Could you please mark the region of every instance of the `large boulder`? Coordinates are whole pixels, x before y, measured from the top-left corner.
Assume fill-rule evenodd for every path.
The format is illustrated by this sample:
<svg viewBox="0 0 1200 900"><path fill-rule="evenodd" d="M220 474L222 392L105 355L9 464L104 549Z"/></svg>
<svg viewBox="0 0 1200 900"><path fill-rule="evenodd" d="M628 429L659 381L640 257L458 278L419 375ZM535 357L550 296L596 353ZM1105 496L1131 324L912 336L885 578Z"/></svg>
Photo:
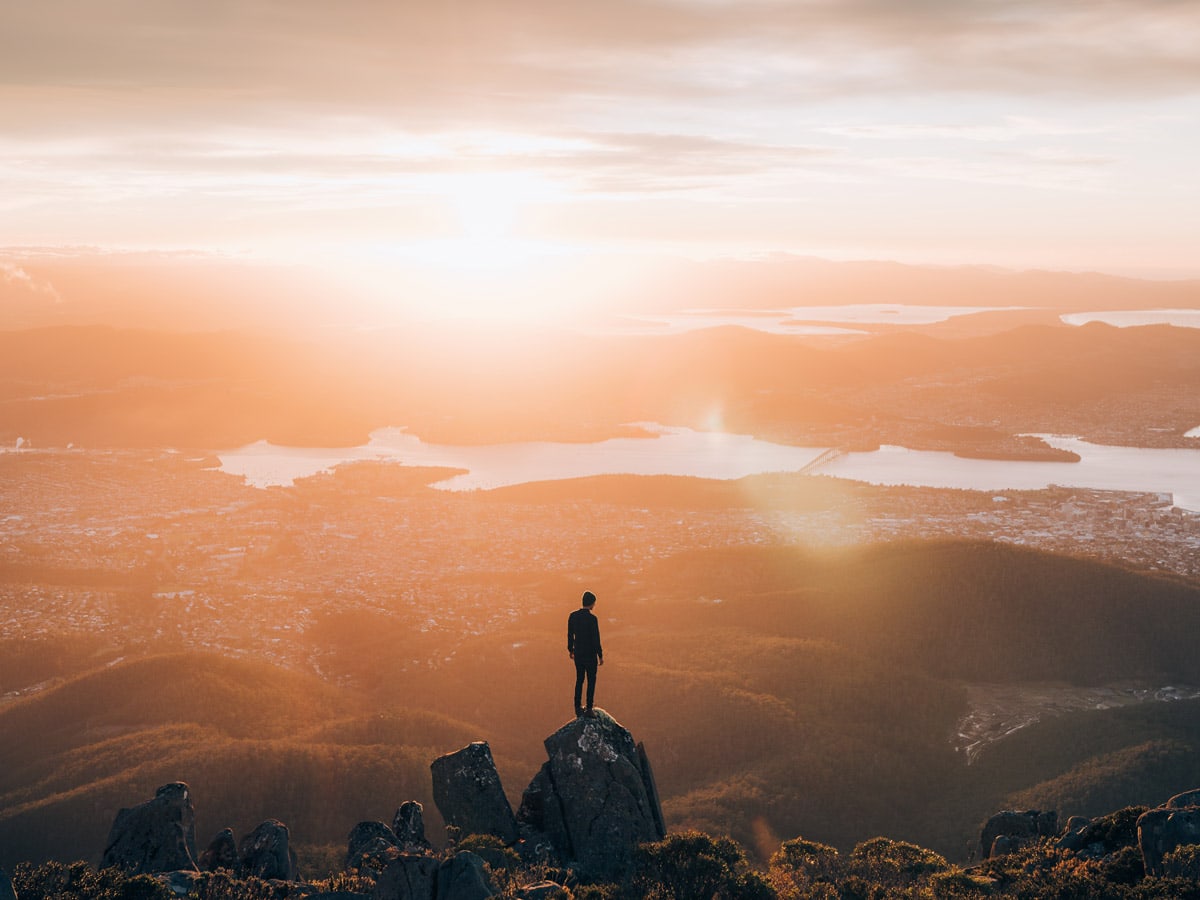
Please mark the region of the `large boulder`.
<svg viewBox="0 0 1200 900"><path fill-rule="evenodd" d="M576 718L544 740L549 758L524 794L518 817L527 830L526 843L544 839L554 846L560 858L573 861L581 876L589 880L619 880L631 870L637 844L663 839L666 833L654 779L643 747L634 743L631 733L604 711L597 709L594 716Z"/></svg>
<svg viewBox="0 0 1200 900"><path fill-rule="evenodd" d="M0 869L0 900L17 900L17 896L12 883L11 877L4 869Z"/></svg>
<svg viewBox="0 0 1200 900"><path fill-rule="evenodd" d="M507 844L515 843L519 836L516 820L504 792L487 742L475 742L455 752L438 758L431 765L434 800L447 825L458 828L462 834L489 834L498 837Z"/></svg>
<svg viewBox="0 0 1200 900"><path fill-rule="evenodd" d="M159 787L154 798L135 807L120 809L111 828L101 862L101 868L114 867L135 874L197 869L194 814L188 787L185 783L177 782Z"/></svg>
<svg viewBox="0 0 1200 900"><path fill-rule="evenodd" d="M239 845L238 852L240 862L239 873L243 876L252 876L267 880L295 881L297 876L297 859L290 847L290 835L286 825L276 819L268 819L255 828L253 832L243 838Z"/></svg>
<svg viewBox="0 0 1200 900"><path fill-rule="evenodd" d="M402 854L390 862L375 879L375 885L371 896L372 900L435 900L437 893L437 879L439 864L434 857L427 855Z"/></svg>
<svg viewBox="0 0 1200 900"><path fill-rule="evenodd" d="M436 883L437 887L436 900L483 900L495 896L497 892L488 875L481 857L471 851L463 851L442 862L437 874Z"/></svg>
<svg viewBox="0 0 1200 900"><path fill-rule="evenodd" d="M393 819L392 830L399 846L404 852L417 853L430 851L432 847L426 837L423 818L423 805L419 802L410 800L403 803L397 810Z"/></svg>
<svg viewBox="0 0 1200 900"><path fill-rule="evenodd" d="M1040 811L1036 810L1016 811L1007 810L996 813L988 819L981 832L981 856L985 859L993 856L1002 855L1035 842L1039 837L1052 837L1058 834L1057 815L1056 811Z"/></svg>
<svg viewBox="0 0 1200 900"><path fill-rule="evenodd" d="M1168 805L1144 812L1137 820L1138 844L1142 854L1146 874L1153 876L1168 874L1163 863L1164 857L1182 846L1200 844L1200 806L1185 807Z"/></svg>
<svg viewBox="0 0 1200 900"><path fill-rule="evenodd" d="M222 869L232 872L236 872L238 865L238 855L236 838L231 828L225 828L216 836L201 855L198 861L201 871L214 872Z"/></svg>

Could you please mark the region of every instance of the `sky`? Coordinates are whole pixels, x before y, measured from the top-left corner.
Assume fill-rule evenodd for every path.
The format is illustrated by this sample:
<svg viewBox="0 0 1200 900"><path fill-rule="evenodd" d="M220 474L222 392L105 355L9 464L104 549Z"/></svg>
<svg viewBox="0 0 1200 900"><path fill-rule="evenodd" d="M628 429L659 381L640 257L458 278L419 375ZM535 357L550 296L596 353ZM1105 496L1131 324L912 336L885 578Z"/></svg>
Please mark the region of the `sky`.
<svg viewBox="0 0 1200 900"><path fill-rule="evenodd" d="M348 266L415 265L489 276L550 260L611 254L751 258L766 254L1101 271L1164 277L1200 277L1200 52L1199 0L515 0L204 0L9 0L0 5L0 248L213 253Z"/></svg>

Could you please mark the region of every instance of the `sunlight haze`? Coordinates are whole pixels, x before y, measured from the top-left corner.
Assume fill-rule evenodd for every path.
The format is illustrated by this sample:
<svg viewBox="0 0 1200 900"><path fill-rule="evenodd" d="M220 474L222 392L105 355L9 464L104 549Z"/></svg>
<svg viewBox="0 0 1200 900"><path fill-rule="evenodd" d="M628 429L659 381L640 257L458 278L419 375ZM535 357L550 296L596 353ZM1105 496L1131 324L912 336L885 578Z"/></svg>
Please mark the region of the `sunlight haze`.
<svg viewBox="0 0 1200 900"><path fill-rule="evenodd" d="M0 900L695 900L845 898L1200 900L1200 0L0 0Z"/></svg>
<svg viewBox="0 0 1200 900"><path fill-rule="evenodd" d="M1200 8L1196 4L1123 0L1101 3L704 2L695 0L627 0L601 4L479 1L448 4L259 0L234 4L47 0L0 10L0 90L7 121L0 143L0 244L14 265L49 248L186 252L319 267L334 276L359 263L397 280L434 273L436 302L472 312L570 307L571 296L533 297L522 277L568 258L593 257L603 270L614 257L749 258L766 253L1195 277L1200 194L1191 150L1200 144ZM490 284L521 284L494 297L463 273L490 273Z"/></svg>

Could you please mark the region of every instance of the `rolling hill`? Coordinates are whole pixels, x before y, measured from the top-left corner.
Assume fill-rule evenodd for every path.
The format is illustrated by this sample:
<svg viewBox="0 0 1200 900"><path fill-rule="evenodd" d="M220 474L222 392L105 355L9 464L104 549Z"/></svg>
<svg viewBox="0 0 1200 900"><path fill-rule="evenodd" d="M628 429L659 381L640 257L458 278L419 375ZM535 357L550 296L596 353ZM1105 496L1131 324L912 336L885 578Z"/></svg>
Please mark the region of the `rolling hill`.
<svg viewBox="0 0 1200 900"><path fill-rule="evenodd" d="M604 611L606 660L597 700L648 746L670 826L707 828L769 853L774 842L799 835L844 847L881 833L961 858L987 815L1012 802L1059 806L1065 815L1161 800L1199 780L1200 703L1151 704L1047 718L989 747L969 766L952 741L974 683L1091 685L1117 679L1153 686L1200 679L1187 643L1200 615L1200 590L1194 584L1013 546L965 542L907 542L835 551L749 547L669 557L647 567L633 595ZM540 741L568 718L571 677L558 613L542 611L441 647L437 666L407 666L416 635L403 615L345 612L310 632L310 653L328 680L262 662L197 653L131 658L73 676L0 708L0 864L23 859L98 857L115 811L147 797L162 783L183 779L193 787L201 842L228 825L243 834L267 816L283 819L301 846L339 846L357 821L389 818L403 799L423 801L434 840L441 826L430 796L429 762L477 738L489 740L513 804L544 758Z"/></svg>

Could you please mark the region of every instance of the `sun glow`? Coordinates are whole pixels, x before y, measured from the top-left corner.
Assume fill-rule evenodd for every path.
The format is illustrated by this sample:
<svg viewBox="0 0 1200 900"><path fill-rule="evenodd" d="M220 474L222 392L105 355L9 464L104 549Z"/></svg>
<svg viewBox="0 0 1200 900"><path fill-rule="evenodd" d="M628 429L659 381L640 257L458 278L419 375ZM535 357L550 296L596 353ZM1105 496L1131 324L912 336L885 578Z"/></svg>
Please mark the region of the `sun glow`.
<svg viewBox="0 0 1200 900"><path fill-rule="evenodd" d="M528 239L521 234L522 213L532 204L545 201L551 194L549 185L543 180L531 175L509 172L469 172L438 179L429 185L430 192L448 208L452 225L449 236L414 243L410 249L424 261L452 271L511 271L528 265L535 257L549 253L552 248L548 243Z"/></svg>
<svg viewBox="0 0 1200 900"><path fill-rule="evenodd" d="M358 248L370 257L369 268L376 273L376 288L392 296L401 280L407 283L409 302L415 301L423 313L439 317L540 320L560 306L561 294L552 285L555 270L578 255L579 249L523 234L523 216L533 205L561 200L549 181L527 173L487 171L428 177L418 190L444 211L443 227L426 237Z"/></svg>
<svg viewBox="0 0 1200 900"><path fill-rule="evenodd" d="M512 234L521 207L536 195L541 185L536 179L511 174L493 173L472 173L455 177L444 190L453 207L460 232L465 238L478 241L506 238Z"/></svg>
<svg viewBox="0 0 1200 900"><path fill-rule="evenodd" d="M536 205L563 202L563 190L545 178L517 171L472 171L428 176L410 185L410 192L438 210L429 220L433 225L422 235L405 236L391 241L360 241L341 245L339 256L342 278L356 283L360 295L368 298L377 310L405 311L434 319L478 319L538 322L567 315L588 297L588 290L575 275L587 252L577 245L546 240L532 232L527 213Z"/></svg>

